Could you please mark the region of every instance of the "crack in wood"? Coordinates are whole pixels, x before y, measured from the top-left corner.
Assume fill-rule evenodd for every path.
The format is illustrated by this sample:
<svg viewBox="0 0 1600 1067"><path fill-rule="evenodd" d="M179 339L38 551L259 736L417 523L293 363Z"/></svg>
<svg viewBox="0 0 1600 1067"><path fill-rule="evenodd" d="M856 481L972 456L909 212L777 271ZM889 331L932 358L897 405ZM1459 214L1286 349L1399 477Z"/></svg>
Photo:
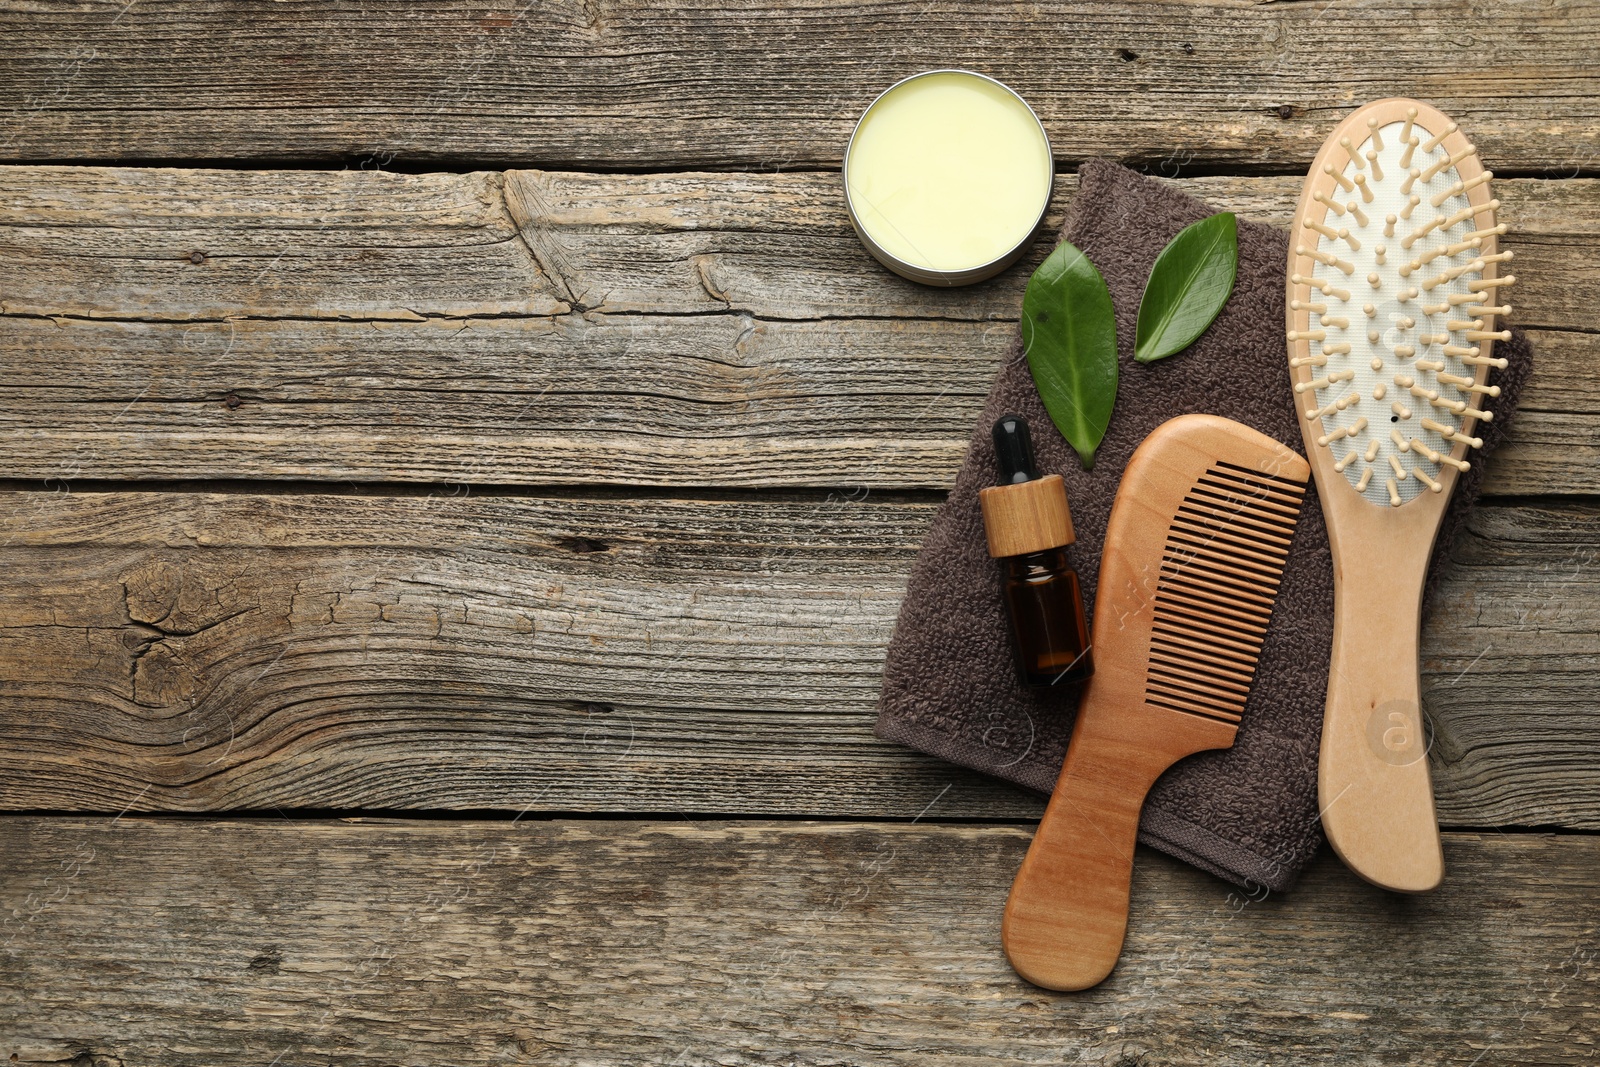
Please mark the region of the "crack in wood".
<svg viewBox="0 0 1600 1067"><path fill-rule="evenodd" d="M606 300L587 302L588 289L551 232L541 221L550 215L550 208L537 186L534 172L508 171L498 175L503 210L533 262L560 298L574 311L581 313L598 309Z"/></svg>

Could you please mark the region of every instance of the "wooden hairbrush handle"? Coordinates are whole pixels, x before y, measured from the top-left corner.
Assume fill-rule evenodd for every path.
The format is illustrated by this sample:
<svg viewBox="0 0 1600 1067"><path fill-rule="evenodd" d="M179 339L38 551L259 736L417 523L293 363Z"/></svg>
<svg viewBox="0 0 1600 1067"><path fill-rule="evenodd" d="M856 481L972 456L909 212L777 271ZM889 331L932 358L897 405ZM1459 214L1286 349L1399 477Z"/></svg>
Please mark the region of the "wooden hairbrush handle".
<svg viewBox="0 0 1600 1067"><path fill-rule="evenodd" d="M1389 545L1373 565L1337 569L1333 649L1320 754L1319 797L1323 827L1331 846L1350 869L1381 888L1403 892L1425 892L1436 888L1443 878L1443 862L1421 713L1418 644L1420 605L1429 543L1419 538L1420 547L1408 552Z"/></svg>
<svg viewBox="0 0 1600 1067"><path fill-rule="evenodd" d="M1002 940L1009 963L1026 981L1055 990L1080 990L1098 984L1112 971L1120 953L1127 925L1132 865L1141 809L1148 791L1158 777L1177 760L1195 752L1232 745L1235 727L1183 713L1160 713L1159 724L1140 706L1116 706L1117 701L1097 700L1093 681L1079 712L1060 777L1007 899L1002 926Z"/></svg>

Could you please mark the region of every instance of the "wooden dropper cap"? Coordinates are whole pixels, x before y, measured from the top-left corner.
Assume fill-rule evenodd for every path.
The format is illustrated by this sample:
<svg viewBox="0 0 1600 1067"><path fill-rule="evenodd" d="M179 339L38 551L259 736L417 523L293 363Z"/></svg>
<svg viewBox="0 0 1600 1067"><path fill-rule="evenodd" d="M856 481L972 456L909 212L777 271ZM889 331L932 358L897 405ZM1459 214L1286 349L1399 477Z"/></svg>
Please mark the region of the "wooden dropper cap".
<svg viewBox="0 0 1600 1067"><path fill-rule="evenodd" d="M992 433L1002 484L982 489L979 494L990 556L997 558L1024 555L1072 544L1075 540L1063 479L1055 474L1040 477L1036 470L1028 424L1022 416L1011 414L996 420Z"/></svg>

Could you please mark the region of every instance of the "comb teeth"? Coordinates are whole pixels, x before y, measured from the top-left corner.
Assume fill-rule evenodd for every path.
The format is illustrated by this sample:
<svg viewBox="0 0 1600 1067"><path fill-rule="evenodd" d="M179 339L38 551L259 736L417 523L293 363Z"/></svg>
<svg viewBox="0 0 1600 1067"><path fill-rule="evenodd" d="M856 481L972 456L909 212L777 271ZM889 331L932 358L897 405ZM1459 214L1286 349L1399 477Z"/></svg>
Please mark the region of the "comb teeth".
<svg viewBox="0 0 1600 1067"><path fill-rule="evenodd" d="M1157 584L1145 692L1146 704L1234 724L1239 722L1265 636L1305 490L1304 483L1218 461L1190 488L1169 527Z"/></svg>

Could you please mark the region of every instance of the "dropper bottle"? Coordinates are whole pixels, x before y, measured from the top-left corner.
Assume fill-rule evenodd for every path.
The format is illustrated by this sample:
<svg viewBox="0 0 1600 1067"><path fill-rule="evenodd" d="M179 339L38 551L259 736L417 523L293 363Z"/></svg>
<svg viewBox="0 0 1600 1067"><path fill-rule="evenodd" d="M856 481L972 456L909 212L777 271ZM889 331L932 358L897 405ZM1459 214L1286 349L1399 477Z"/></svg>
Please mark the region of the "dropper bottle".
<svg viewBox="0 0 1600 1067"><path fill-rule="evenodd" d="M1007 414L995 422L992 432L1001 484L979 491L990 556L1002 561L1004 594L1018 650L1021 676L1028 685L1067 685L1085 681L1094 671L1079 579L1067 560L1065 548L1076 540L1061 475L1038 476L1028 423L1021 415Z"/></svg>

